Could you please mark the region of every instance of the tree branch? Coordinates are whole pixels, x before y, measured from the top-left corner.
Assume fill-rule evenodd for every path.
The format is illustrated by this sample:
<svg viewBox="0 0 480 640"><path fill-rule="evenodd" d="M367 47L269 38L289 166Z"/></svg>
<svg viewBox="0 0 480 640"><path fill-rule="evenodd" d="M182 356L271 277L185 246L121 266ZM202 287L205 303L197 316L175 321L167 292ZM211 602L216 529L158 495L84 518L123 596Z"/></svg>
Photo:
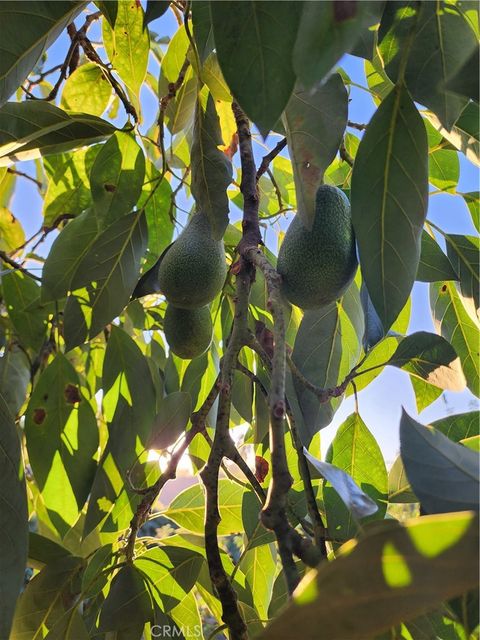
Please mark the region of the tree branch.
<svg viewBox="0 0 480 640"><path fill-rule="evenodd" d="M283 137L269 153L264 156L258 169L256 174L256 178L257 182L262 175L266 172L270 164L277 155L286 147L287 143L287 139Z"/></svg>
<svg viewBox="0 0 480 640"><path fill-rule="evenodd" d="M8 256L8 254L3 251L0 251L0 259L14 269L19 271L23 273L36 281L41 282L41 278L32 273L25 268L20 264Z"/></svg>

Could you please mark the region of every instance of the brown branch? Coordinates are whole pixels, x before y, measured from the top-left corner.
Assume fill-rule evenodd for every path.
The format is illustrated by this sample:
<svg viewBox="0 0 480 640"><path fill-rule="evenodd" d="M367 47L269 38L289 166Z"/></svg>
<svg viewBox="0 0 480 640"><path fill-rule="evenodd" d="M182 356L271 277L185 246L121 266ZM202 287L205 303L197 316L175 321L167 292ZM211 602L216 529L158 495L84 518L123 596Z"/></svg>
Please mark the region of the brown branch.
<svg viewBox="0 0 480 640"><path fill-rule="evenodd" d="M270 164L277 155L286 147L287 143L287 139L283 137L269 153L264 156L258 169L256 175L257 182L261 176L266 172Z"/></svg>
<svg viewBox="0 0 480 640"><path fill-rule="evenodd" d="M33 274L16 261L9 257L7 253L3 251L0 251L0 259L14 269L19 271L23 273L33 279L37 281L41 282L41 278Z"/></svg>
<svg viewBox="0 0 480 640"><path fill-rule="evenodd" d="M7 168L7 173L13 174L24 178L29 180L35 184L39 189L42 189L43 187L42 183L36 179L26 173L10 167Z"/></svg>
<svg viewBox="0 0 480 640"><path fill-rule="evenodd" d="M246 250L257 247L262 241L259 226L258 210L259 204L259 199L256 175L256 170L253 153L249 120L237 103L233 102L232 109L236 122L239 141L242 175L240 187L244 202L244 209L242 223L243 236L236 250L242 255L245 255Z"/></svg>
<svg viewBox="0 0 480 640"><path fill-rule="evenodd" d="M345 145L345 141L343 139L340 145L339 150L339 151L341 159L347 163L351 167L353 167L354 163L353 159L348 152Z"/></svg>
<svg viewBox="0 0 480 640"><path fill-rule="evenodd" d="M367 124L358 123L348 120L347 125L350 127L358 130L361 131L365 130L367 128Z"/></svg>
<svg viewBox="0 0 480 640"><path fill-rule="evenodd" d="M278 204L279 206L279 210L282 211L284 207L283 208L283 203L281 194L280 189L274 176L272 171L268 168L266 172L270 179L276 195Z"/></svg>
<svg viewBox="0 0 480 640"><path fill-rule="evenodd" d="M210 578L222 605L222 619L228 627L232 640L246 640L248 636L246 625L237 603L237 596L223 567L218 542L218 527L220 520L218 501L218 487L219 473L223 457L234 457L235 447L229 432L229 424L234 368L239 354L247 338L248 304L251 281L247 269L242 269L237 277L236 286L235 315L231 334L221 364L220 392L215 434L213 443L207 463L200 473L206 493L205 532L205 546Z"/></svg>

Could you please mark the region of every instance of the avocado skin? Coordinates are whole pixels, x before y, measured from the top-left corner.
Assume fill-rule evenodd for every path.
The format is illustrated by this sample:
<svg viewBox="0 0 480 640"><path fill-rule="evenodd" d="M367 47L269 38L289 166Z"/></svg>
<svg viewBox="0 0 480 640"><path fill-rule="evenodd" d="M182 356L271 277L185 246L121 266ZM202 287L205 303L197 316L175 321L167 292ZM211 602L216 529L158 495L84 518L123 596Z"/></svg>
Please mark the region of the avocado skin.
<svg viewBox="0 0 480 640"><path fill-rule="evenodd" d="M181 358L186 359L191 359L200 356L207 350L211 343L213 330L211 317L209 307L205 306L197 309L182 309L169 304L166 310L164 320L164 333L171 351Z"/></svg>
<svg viewBox="0 0 480 640"><path fill-rule="evenodd" d="M202 213L196 213L191 219L188 225L169 249L162 261L159 268L158 277L160 290L165 296L167 301L179 308L190 309L202 307L212 301L221 290L224 284L227 269L226 265L223 241L215 240L212 236L210 224L206 215Z"/></svg>
<svg viewBox="0 0 480 640"><path fill-rule="evenodd" d="M278 255L277 270L282 276L282 291L287 300L303 309L313 309L327 305L341 297L353 279L357 268L357 262L354 233L351 221L350 204L345 194L338 188L328 185L321 185L316 193L315 212L312 229L308 230L297 215L293 220L286 233Z"/></svg>

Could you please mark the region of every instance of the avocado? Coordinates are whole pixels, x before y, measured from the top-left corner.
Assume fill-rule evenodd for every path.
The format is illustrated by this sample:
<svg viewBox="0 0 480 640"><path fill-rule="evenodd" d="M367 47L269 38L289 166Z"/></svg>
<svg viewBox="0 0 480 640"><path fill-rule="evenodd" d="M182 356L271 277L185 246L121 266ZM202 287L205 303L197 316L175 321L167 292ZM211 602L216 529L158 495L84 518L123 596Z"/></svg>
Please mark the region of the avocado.
<svg viewBox="0 0 480 640"><path fill-rule="evenodd" d="M159 288L166 298L168 302L180 308L191 309L203 307L214 299L223 287L227 271L223 241L213 239L209 221L205 213L196 213L191 219L188 225L182 232L170 248L161 262L158 272Z"/></svg>
<svg viewBox="0 0 480 640"><path fill-rule="evenodd" d="M207 350L210 345L212 338L212 322L209 307L205 306L197 309L187 309L179 308L169 304L166 310L164 320L164 333L171 351L181 358L186 359L191 359L201 355Z"/></svg>
<svg viewBox="0 0 480 640"><path fill-rule="evenodd" d="M345 194L335 186L322 185L317 189L312 230L306 228L298 215L292 221L286 233L278 255L277 270L282 277L282 290L288 301L304 309L312 309L327 305L341 297L353 279L357 268L357 261L354 232L351 221L350 204Z"/></svg>

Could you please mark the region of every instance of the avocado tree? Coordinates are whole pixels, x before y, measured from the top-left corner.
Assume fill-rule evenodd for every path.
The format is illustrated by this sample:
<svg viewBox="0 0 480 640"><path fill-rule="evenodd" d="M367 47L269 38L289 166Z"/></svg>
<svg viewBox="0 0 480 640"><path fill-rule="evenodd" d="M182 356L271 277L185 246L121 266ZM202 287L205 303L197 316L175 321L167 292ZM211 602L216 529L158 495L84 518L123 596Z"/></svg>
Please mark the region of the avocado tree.
<svg viewBox="0 0 480 640"><path fill-rule="evenodd" d="M362 391L388 367L399 368L411 383L419 413L446 391L479 391L479 240L479 192L457 193L460 154L478 166L478 4L467 0L403 1L191 1L21 2L0 2L0 216L1 302L0 413L0 640L135 640L156 638L373 639L473 639L478 623L478 412L448 415L428 427L404 411L400 425L400 454L389 471L377 440L362 419ZM441 192L460 204L473 234L447 232L427 217L429 200ZM434 330L408 332L414 282L428 283ZM156 499L186 458L198 480L163 508ZM42 198L42 225L31 237L14 214L34 190ZM322 459L320 436L348 395L356 401ZM350 92L358 85L376 108L369 122L352 122ZM365 77L352 79L342 67L345 53L363 60Z"/></svg>

